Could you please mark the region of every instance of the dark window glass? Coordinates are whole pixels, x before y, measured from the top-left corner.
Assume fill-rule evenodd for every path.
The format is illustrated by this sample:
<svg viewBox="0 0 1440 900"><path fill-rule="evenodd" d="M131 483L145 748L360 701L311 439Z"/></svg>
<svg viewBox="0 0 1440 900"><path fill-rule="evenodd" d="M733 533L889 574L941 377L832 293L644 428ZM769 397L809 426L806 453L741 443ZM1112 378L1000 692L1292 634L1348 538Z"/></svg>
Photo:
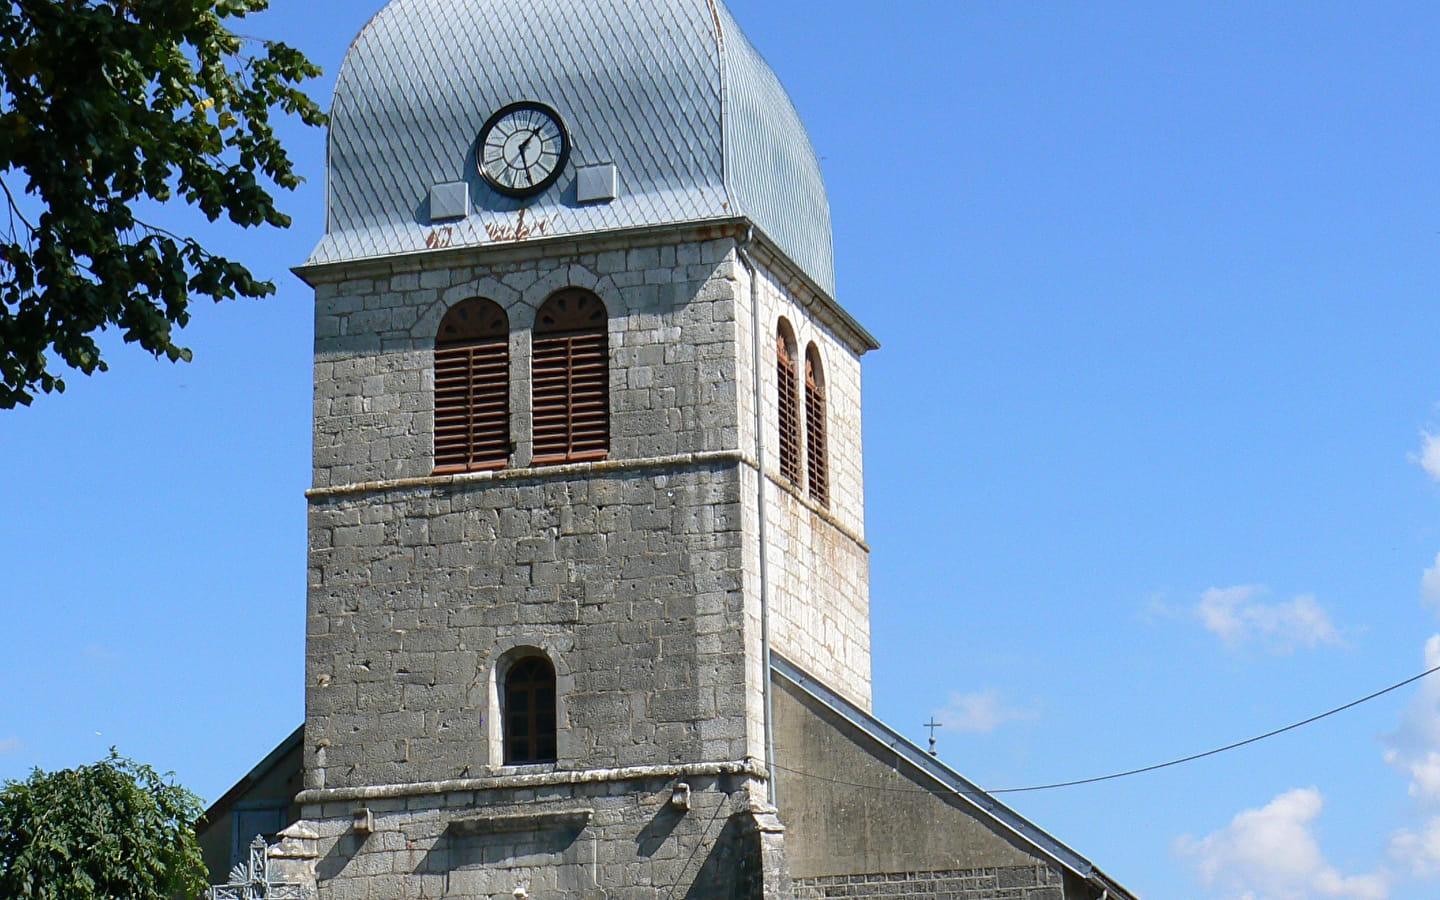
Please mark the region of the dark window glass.
<svg viewBox="0 0 1440 900"><path fill-rule="evenodd" d="M556 681L554 669L547 660L540 657L526 657L512 665L505 677L503 718L505 751L504 760L507 765L554 762L556 758Z"/></svg>

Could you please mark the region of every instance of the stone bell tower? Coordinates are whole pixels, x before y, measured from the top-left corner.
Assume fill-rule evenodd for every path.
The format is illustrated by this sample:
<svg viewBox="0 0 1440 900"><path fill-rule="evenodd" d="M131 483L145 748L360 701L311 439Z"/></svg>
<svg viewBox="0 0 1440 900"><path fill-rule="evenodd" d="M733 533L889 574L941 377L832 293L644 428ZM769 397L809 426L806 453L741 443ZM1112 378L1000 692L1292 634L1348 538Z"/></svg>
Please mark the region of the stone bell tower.
<svg viewBox="0 0 1440 900"><path fill-rule="evenodd" d="M779 654L863 710L870 698L867 550L863 538L859 356L877 345L835 302L829 211L816 157L788 96L719 0L393 0L353 42L335 88L328 162L328 230L300 273L315 289L314 484L309 496L309 588L302 832L314 842L318 897L780 896L788 890L782 826L775 815L770 660Z"/></svg>

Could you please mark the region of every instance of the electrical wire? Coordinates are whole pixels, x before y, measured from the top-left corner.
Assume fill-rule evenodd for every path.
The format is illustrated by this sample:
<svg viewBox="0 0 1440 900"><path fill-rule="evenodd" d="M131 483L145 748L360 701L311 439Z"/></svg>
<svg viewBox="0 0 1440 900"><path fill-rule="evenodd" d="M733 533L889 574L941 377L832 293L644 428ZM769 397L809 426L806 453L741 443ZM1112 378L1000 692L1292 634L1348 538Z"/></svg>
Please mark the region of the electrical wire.
<svg viewBox="0 0 1440 900"><path fill-rule="evenodd" d="M1412 684L1440 671L1440 665L1353 701L1286 726L1249 738L1199 753L1160 763L1101 776L1024 787L956 792L965 795L990 795L1035 792L1093 784L1139 775L1192 762L1244 747L1303 727L1346 711ZM894 788L845 781L792 769L776 764L776 768L801 776L841 785L897 793L932 793L926 790Z"/></svg>

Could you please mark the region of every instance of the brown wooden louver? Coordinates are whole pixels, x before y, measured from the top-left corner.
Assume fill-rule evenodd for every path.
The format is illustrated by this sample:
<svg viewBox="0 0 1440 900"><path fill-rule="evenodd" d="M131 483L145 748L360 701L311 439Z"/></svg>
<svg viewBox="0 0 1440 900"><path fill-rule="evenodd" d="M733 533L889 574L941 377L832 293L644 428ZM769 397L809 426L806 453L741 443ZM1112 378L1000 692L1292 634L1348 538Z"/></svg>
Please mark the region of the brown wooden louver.
<svg viewBox="0 0 1440 900"><path fill-rule="evenodd" d="M823 376L819 371L819 363L812 350L807 356L805 396L806 412L808 485L810 496L825 507L829 505L829 488L827 459L826 404Z"/></svg>
<svg viewBox="0 0 1440 900"><path fill-rule="evenodd" d="M503 309L491 301L477 298L460 302L450 309L441 322L435 350L435 466L438 473L504 468L510 456L508 319Z"/></svg>
<svg viewBox="0 0 1440 900"><path fill-rule="evenodd" d="M785 335L777 336L777 390L780 469L782 477L797 486L802 483L801 460L801 440L799 416L798 377L794 351Z"/></svg>
<svg viewBox="0 0 1440 900"><path fill-rule="evenodd" d="M586 291L570 288L553 295L539 310L534 330L532 372L534 464L546 464L604 459L609 450L608 343L608 316L601 299Z"/></svg>

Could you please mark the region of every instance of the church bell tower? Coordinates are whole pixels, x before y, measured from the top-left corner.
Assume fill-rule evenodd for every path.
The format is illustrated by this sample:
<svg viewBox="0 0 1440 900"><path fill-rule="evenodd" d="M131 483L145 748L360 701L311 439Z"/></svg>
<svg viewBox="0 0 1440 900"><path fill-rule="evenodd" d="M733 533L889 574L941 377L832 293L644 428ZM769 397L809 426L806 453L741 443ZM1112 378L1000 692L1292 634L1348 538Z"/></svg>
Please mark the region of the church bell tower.
<svg viewBox="0 0 1440 900"><path fill-rule="evenodd" d="M814 151L789 97L719 0L394 0L370 22L347 53L334 96L327 174L328 231L299 272L315 289L314 470L310 500L303 826L318 848L315 875L319 898L781 896L788 890L782 821L776 815L771 662L778 655L862 710L870 703L868 577L861 460L860 356L876 343L835 301L828 202Z"/></svg>

